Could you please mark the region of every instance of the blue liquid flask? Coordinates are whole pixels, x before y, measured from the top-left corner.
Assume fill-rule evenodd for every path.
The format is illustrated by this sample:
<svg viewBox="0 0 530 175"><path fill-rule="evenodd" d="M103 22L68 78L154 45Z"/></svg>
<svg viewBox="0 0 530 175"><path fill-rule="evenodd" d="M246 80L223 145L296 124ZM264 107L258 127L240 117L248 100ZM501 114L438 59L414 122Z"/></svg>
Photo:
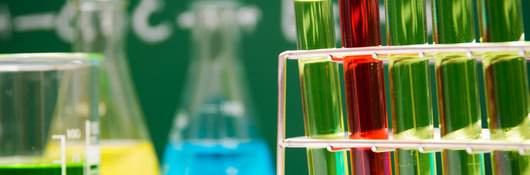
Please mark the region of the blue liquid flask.
<svg viewBox="0 0 530 175"><path fill-rule="evenodd" d="M192 5L188 17L188 21L193 21L188 25L191 29L193 46L193 57L188 76L187 86L184 92L184 98L176 113L176 117L164 157L163 174L168 175L274 175L270 153L265 141L259 137L252 119L251 101L247 99L246 88L242 74L240 63L237 56L241 31L237 19L237 11L240 6L237 2L230 0L197 0Z"/></svg>

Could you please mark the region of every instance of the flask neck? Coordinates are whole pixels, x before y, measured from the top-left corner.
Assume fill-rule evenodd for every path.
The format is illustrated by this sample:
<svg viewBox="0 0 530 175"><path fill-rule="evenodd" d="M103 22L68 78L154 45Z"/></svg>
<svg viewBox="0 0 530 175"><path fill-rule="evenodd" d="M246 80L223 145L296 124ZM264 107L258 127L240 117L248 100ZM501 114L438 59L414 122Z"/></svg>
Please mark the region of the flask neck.
<svg viewBox="0 0 530 175"><path fill-rule="evenodd" d="M124 37L126 33L126 19L127 15L126 10L126 1L122 0L70 0L74 7L76 13L74 23L75 25L73 47L73 51L84 52L93 52L104 53L107 60L124 59L125 53Z"/></svg>

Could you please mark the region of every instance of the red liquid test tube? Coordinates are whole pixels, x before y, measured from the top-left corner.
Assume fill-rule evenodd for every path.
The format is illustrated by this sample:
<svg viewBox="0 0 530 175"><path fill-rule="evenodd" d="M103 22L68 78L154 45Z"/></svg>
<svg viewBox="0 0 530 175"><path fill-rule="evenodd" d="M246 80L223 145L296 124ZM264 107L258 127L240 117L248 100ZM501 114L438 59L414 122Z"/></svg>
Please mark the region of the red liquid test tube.
<svg viewBox="0 0 530 175"><path fill-rule="evenodd" d="M381 44L380 35L379 12L378 0L339 0L340 18L341 29L342 37L342 46L348 48L354 47L377 46Z"/></svg>
<svg viewBox="0 0 530 175"><path fill-rule="evenodd" d="M374 58L370 55L363 55L361 56L348 56L344 58L344 69L348 119L348 123L352 139L388 139L388 127L386 105L385 99L384 68L383 61ZM351 150L351 164L352 174L357 175L390 175L392 171L389 152L379 153L374 152L369 148L355 148Z"/></svg>

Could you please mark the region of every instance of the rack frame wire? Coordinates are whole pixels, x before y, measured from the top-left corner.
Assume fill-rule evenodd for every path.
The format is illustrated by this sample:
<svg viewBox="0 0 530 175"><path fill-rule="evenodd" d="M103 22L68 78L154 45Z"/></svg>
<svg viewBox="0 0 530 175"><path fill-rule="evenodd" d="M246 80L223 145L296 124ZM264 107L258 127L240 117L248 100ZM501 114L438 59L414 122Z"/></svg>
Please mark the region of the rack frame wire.
<svg viewBox="0 0 530 175"><path fill-rule="evenodd" d="M483 129L483 139L471 140L443 140L439 138L439 131L435 132L438 138L430 140L395 140L391 138L383 140L355 139L312 139L304 136L300 137L286 138L286 117L285 113L286 109L286 77L287 70L286 66L289 59L297 59L305 57L322 57L333 55L334 61L341 62L340 56L351 55L372 55L376 58L378 55L407 54L415 53L422 57L427 53L445 52L445 51L466 53L471 56L476 52L494 52L505 51L518 52L519 55L528 59L530 56L530 42L510 42L506 43L475 43L463 44L429 45L395 46L381 46L357 48L341 48L309 50L285 51L279 55L278 72L278 100L277 123L276 175L284 175L285 165L285 148L326 148L331 151L338 151L353 148L369 148L375 152L385 152L392 151L396 149L415 149L421 152L431 152L440 151L444 149L465 150L469 153L480 153L494 151L517 151L523 155L530 155L530 141L526 140L518 142L512 141L489 140L489 129Z"/></svg>

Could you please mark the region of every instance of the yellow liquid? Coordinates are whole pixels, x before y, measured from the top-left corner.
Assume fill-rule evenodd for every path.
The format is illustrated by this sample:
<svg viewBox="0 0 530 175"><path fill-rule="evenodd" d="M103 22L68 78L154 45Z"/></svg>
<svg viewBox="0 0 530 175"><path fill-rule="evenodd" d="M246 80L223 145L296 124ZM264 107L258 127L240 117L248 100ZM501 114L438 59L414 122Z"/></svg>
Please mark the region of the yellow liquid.
<svg viewBox="0 0 530 175"><path fill-rule="evenodd" d="M151 143L147 141L120 141L102 141L101 150L100 175L159 175L159 165L153 147Z"/></svg>

